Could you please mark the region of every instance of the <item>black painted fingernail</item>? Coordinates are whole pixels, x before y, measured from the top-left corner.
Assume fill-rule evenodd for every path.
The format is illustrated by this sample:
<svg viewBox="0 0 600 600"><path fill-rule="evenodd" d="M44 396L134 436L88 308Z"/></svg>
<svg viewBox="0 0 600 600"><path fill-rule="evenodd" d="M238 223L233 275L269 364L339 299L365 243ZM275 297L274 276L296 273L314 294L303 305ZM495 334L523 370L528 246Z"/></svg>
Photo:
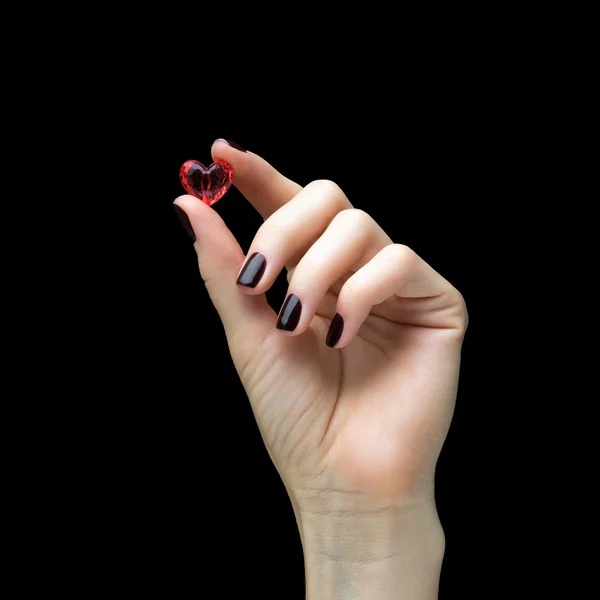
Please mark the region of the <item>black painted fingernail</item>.
<svg viewBox="0 0 600 600"><path fill-rule="evenodd" d="M224 138L220 138L214 141L221 141L226 143L230 146L237 150L242 152L246 152L246 151L243 147L236 143L232 141L228 140Z"/></svg>
<svg viewBox="0 0 600 600"><path fill-rule="evenodd" d="M293 331L299 322L302 308L301 302L298 296L294 294L290 294L286 299L281 309L277 323L277 328L286 331Z"/></svg>
<svg viewBox="0 0 600 600"><path fill-rule="evenodd" d="M262 277L266 268L266 259L261 253L253 253L247 261L239 275L236 283L246 287L255 288Z"/></svg>
<svg viewBox="0 0 600 600"><path fill-rule="evenodd" d="M187 232L192 238L195 243L196 237L192 226L188 216L182 208L174 203L175 212L184 228Z"/></svg>
<svg viewBox="0 0 600 600"><path fill-rule="evenodd" d="M336 313L331 322L326 338L326 345L332 348L338 343L340 339L343 332L344 325L344 321L342 316Z"/></svg>

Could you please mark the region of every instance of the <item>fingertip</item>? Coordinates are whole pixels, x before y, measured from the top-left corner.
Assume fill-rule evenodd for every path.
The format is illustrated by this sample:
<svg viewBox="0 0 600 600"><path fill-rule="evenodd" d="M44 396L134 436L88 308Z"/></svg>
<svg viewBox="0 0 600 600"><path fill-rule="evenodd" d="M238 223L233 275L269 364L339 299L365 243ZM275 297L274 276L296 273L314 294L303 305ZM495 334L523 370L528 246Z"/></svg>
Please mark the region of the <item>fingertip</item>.
<svg viewBox="0 0 600 600"><path fill-rule="evenodd" d="M234 171L234 181L236 176L243 175L246 169L245 166L249 160L250 154L240 146L223 138L219 138L213 142L211 150L211 155L214 161L223 160L229 163L232 167Z"/></svg>
<svg viewBox="0 0 600 600"><path fill-rule="evenodd" d="M173 204L177 205L186 210L196 211L197 210L202 210L205 208L210 208L198 198L192 195L188 194L184 194L179 196L174 200Z"/></svg>
<svg viewBox="0 0 600 600"><path fill-rule="evenodd" d="M254 287L245 283L241 281L243 277L243 266L238 275L236 281L236 285L240 292L251 296L264 294L265 290L258 286Z"/></svg>
<svg viewBox="0 0 600 600"><path fill-rule="evenodd" d="M213 149L216 144L220 145L224 145L240 152L245 153L247 152L241 145L233 141L223 138L219 138L213 142Z"/></svg>
<svg viewBox="0 0 600 600"><path fill-rule="evenodd" d="M222 137L213 142L211 154L214 161L223 160L230 164L234 172L233 183L247 200L252 204L265 219L296 195L303 188L285 177L265 160L255 153L238 149Z"/></svg>
<svg viewBox="0 0 600 600"><path fill-rule="evenodd" d="M249 287L241 284L236 281L236 284L239 290L243 293L250 296L255 296L264 294L266 292L263 290Z"/></svg>
<svg viewBox="0 0 600 600"><path fill-rule="evenodd" d="M223 253L229 252L234 247L236 257L242 255L241 248L220 215L211 207L192 195L184 194L175 199L173 203L176 212L182 221L184 215L193 231L197 248L211 246Z"/></svg>
<svg viewBox="0 0 600 600"><path fill-rule="evenodd" d="M187 205L191 202L194 202L198 200L197 198L188 194L183 194L179 196L173 201L173 204L183 207Z"/></svg>
<svg viewBox="0 0 600 600"><path fill-rule="evenodd" d="M329 327L326 338L326 345L330 348L334 348L339 347L339 343L343 335L344 331L344 320L342 316L338 313L336 313L333 318Z"/></svg>
<svg viewBox="0 0 600 600"><path fill-rule="evenodd" d="M334 350L340 350L348 346L353 340L356 337L353 333L348 335L343 335L342 338L333 345L327 344L327 338L325 344L329 349Z"/></svg>
<svg viewBox="0 0 600 600"><path fill-rule="evenodd" d="M178 206L186 212L190 219L194 221L206 221L210 222L222 220L216 211L198 198L191 195L185 194L175 198L174 205Z"/></svg>
<svg viewBox="0 0 600 600"><path fill-rule="evenodd" d="M263 254L259 252L252 252L247 258L239 271L236 281L238 288L245 293L249 295L258 295L264 293L269 286L264 277L267 266L267 260Z"/></svg>
<svg viewBox="0 0 600 600"><path fill-rule="evenodd" d="M174 201L173 206L174 210L177 217L185 231L189 234L194 244L196 243L197 239L195 231L193 226L190 220L186 210L180 206L181 205Z"/></svg>
<svg viewBox="0 0 600 600"><path fill-rule="evenodd" d="M297 294L293 293L290 293L285 300L279 312L276 328L279 330L292 334L297 334L302 332L302 329L298 327L301 319L303 307L302 302Z"/></svg>

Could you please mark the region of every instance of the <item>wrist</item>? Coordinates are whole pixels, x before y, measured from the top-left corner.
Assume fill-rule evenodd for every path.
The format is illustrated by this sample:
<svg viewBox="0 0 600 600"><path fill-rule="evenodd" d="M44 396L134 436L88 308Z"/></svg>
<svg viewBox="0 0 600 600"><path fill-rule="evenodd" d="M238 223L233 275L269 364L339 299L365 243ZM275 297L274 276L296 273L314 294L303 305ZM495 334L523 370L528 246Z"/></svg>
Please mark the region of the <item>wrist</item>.
<svg viewBox="0 0 600 600"><path fill-rule="evenodd" d="M445 546L444 535L433 500L413 505L393 508L387 507L379 511L333 510L326 512L314 512L298 509L297 515L304 552L307 600L357 600L365 598L372 600L437 600L441 567Z"/></svg>

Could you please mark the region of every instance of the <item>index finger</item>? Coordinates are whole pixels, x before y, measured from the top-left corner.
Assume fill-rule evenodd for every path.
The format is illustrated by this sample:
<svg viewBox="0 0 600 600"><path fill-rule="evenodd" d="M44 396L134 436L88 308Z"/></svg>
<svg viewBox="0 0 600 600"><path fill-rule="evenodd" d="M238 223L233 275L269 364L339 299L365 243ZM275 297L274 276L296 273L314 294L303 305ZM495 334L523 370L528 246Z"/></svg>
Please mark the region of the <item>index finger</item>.
<svg viewBox="0 0 600 600"><path fill-rule="evenodd" d="M254 153L236 149L224 139L218 139L213 144L211 152L214 160L223 159L233 166L234 174L233 183L246 198L265 219L294 197L303 187L287 178L280 173L266 161Z"/></svg>

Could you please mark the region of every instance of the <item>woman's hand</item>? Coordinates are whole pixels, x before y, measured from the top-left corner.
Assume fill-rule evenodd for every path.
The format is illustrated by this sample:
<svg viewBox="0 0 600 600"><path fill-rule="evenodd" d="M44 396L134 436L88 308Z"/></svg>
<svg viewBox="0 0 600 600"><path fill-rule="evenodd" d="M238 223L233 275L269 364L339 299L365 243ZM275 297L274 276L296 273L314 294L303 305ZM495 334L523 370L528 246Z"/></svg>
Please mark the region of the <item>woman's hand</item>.
<svg viewBox="0 0 600 600"><path fill-rule="evenodd" d="M412 250L392 240L367 213L353 208L343 191L331 181L315 181L304 188L286 178L257 155L241 151L220 140L213 145L213 158L227 160L235 170L234 184L265 218L246 256L218 213L192 196L182 196L175 201L189 219L195 235L200 271L212 300L223 321L233 361L246 390L268 451L286 486L297 517L306 558L308 598L429 598L435 598L444 541L434 504L434 478L436 462L449 427L456 397L462 340L467 326L467 312L461 294ZM269 307L264 295L284 267L288 273L289 291L279 316Z"/></svg>

